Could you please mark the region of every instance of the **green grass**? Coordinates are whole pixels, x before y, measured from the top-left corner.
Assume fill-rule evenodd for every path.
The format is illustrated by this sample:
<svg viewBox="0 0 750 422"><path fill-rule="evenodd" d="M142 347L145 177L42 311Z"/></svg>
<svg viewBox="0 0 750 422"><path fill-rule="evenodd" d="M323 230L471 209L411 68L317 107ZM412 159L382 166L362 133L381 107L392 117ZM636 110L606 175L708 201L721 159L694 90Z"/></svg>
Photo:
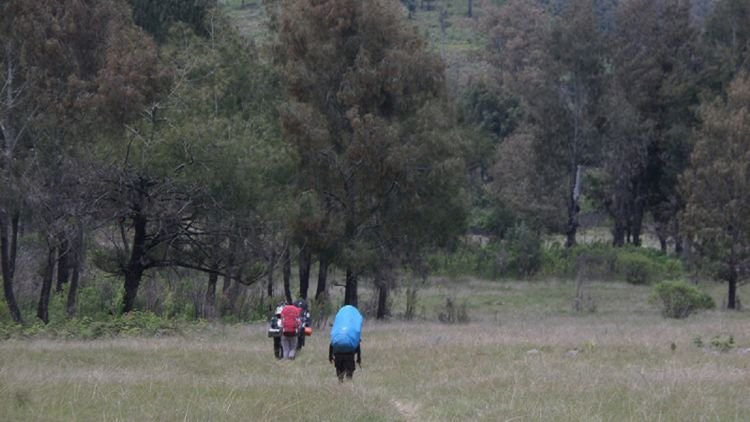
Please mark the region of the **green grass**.
<svg viewBox="0 0 750 422"><path fill-rule="evenodd" d="M366 321L363 338L363 367L355 373L354 382L339 385L327 358L327 328L317 329L295 362L276 362L263 325L214 325L182 336L91 340L8 340L0 343L0 414L4 420L66 421L279 420L350 421L548 420L553 421L646 420L750 420L748 355L739 352L750 347L750 316L747 312L705 311L682 321L661 319L656 306L648 303L649 287L593 281L587 288L599 305L594 314L573 314L570 304L575 287L573 282L490 282L468 279L451 284L448 280L434 280L420 290L420 305L431 320L381 323ZM471 324L447 325L431 322L447 295L469 303ZM695 345L695 337L709 340L718 335L732 335L737 346L726 353ZM717 285L707 289L717 299L723 295L725 286ZM401 293L394 295L395 312L401 305Z"/></svg>

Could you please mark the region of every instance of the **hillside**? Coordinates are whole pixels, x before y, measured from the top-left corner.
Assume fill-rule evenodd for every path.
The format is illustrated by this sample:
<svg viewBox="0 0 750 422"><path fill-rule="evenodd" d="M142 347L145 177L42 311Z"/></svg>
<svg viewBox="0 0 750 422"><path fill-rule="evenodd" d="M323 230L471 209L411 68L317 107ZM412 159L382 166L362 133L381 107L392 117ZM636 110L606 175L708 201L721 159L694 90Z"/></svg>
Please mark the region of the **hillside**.
<svg viewBox="0 0 750 422"><path fill-rule="evenodd" d="M420 33L428 39L432 49L440 54L447 66L446 74L451 92L454 96L458 96L472 78L488 70L483 61L483 48L485 43L480 26L481 20L492 1L488 0L474 1L472 17L467 17L467 0L444 0L442 1L420 1L424 6L418 6L410 18L407 8L403 7L404 19L412 21ZM221 4L241 33L249 39L262 42L267 32L265 25L266 15L262 0L219 0Z"/></svg>

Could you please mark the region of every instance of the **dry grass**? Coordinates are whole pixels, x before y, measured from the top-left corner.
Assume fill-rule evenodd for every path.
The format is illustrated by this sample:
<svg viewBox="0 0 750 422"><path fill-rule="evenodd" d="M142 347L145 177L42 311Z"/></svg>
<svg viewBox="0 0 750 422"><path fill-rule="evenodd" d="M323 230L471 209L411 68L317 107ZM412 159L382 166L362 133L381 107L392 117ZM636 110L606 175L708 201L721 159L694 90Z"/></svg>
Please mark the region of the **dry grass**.
<svg viewBox="0 0 750 422"><path fill-rule="evenodd" d="M465 299L486 316L466 325L446 325L424 321L414 322L366 323L363 341L363 368L355 372L354 383L339 385L327 359L327 333L315 333L295 362L274 361L264 325L213 327L203 333L183 337L86 341L16 340L0 343L0 420L48 421L299 420L330 421L458 420L575 421L631 420L650 421L750 420L750 376L745 348L750 348L750 326L747 313L708 312L684 321L665 320L642 302L648 290L613 284L593 284L592 291L602 300L601 313L576 315L568 311L566 293L574 287L563 282L494 284L469 279L451 291L447 284L438 283L422 291L422 301L439 303L439 295L448 294ZM693 345L695 336L708 340L719 334L733 334L738 347L723 354Z"/></svg>

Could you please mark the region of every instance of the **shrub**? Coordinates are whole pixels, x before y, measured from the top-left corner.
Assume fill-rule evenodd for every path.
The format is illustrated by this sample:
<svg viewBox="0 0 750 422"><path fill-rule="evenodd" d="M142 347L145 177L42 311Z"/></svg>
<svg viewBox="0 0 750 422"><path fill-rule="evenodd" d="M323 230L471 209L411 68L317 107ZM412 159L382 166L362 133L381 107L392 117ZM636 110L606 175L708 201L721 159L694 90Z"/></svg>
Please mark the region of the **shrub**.
<svg viewBox="0 0 750 422"><path fill-rule="evenodd" d="M710 309L716 307L712 298L695 287L682 280L676 281L664 281L654 286L652 300L661 302L662 308L662 315L666 317L679 319L688 317L692 312L702 309Z"/></svg>
<svg viewBox="0 0 750 422"><path fill-rule="evenodd" d="M525 277L531 276L538 272L541 267L542 259L542 243L539 235L529 228L524 222L514 226L509 232L507 238L510 255L510 267L518 276Z"/></svg>
<svg viewBox="0 0 750 422"><path fill-rule="evenodd" d="M469 318L467 308L467 304L465 301L460 304L456 305L454 298L447 297L445 305L445 312L441 312L437 315L440 322L452 324L459 323L468 323L470 319Z"/></svg>
<svg viewBox="0 0 750 422"><path fill-rule="evenodd" d="M623 276L628 283L638 285L644 285L651 284L657 277L661 276L662 272L660 266L647 256L634 252L626 251L619 254L617 258L617 272Z"/></svg>
<svg viewBox="0 0 750 422"><path fill-rule="evenodd" d="M710 344L712 349L722 352L728 352L735 347L734 337L731 335L720 335L714 337L710 340Z"/></svg>

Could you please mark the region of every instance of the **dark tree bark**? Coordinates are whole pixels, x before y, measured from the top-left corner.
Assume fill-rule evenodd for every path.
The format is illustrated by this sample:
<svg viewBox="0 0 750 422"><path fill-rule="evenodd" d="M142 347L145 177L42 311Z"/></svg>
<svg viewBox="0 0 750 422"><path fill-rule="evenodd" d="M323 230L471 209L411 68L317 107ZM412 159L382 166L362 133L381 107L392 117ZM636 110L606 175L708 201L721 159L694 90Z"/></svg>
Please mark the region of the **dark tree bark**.
<svg viewBox="0 0 750 422"><path fill-rule="evenodd" d="M613 247L621 247L625 245L626 226L626 222L624 218L620 216L616 216L614 219L613 236Z"/></svg>
<svg viewBox="0 0 750 422"><path fill-rule="evenodd" d="M312 256L310 249L307 247L302 247L300 251L299 258L299 273L300 295L301 298L307 300L308 295Z"/></svg>
<svg viewBox="0 0 750 422"><path fill-rule="evenodd" d="M218 264L213 264L211 268L212 272L209 272L208 282L205 297L205 301L203 311L203 317L207 319L214 319L216 316L216 290L218 279Z"/></svg>
<svg viewBox="0 0 750 422"><path fill-rule="evenodd" d="M634 246L640 247L642 244L641 235L642 231L643 219L645 211L645 200L638 199L635 201L632 219L632 226L631 230L632 234L632 242Z"/></svg>
<svg viewBox="0 0 750 422"><path fill-rule="evenodd" d="M270 253L268 266L269 266L267 278L267 295L270 299L274 294L274 270L276 265L276 261L277 255L275 248L272 248L272 251Z"/></svg>
<svg viewBox="0 0 750 422"><path fill-rule="evenodd" d="M66 307L68 316L74 316L76 312L76 308L77 292L84 261L85 251L83 237L83 228L78 226L76 238L72 246L72 273L68 292L67 305Z"/></svg>
<svg viewBox="0 0 750 422"><path fill-rule="evenodd" d="M64 233L59 236L59 244L57 262L57 278L55 291L62 294L64 285L68 283L70 278L70 257L71 253L70 251L71 245Z"/></svg>
<svg viewBox="0 0 750 422"><path fill-rule="evenodd" d="M54 245L55 241L50 238L49 242L47 258L43 272L42 286L41 288L40 297L37 308L37 317L47 325L49 322L49 315L48 310L53 279L55 266L57 248Z"/></svg>
<svg viewBox="0 0 750 422"><path fill-rule="evenodd" d="M566 227L566 238L565 247L568 248L572 247L576 245L576 239L578 224L578 206L577 201L572 194L568 202L568 221Z"/></svg>
<svg viewBox="0 0 750 422"><path fill-rule="evenodd" d="M222 301L220 309L221 316L226 316L231 314L232 310L230 306L231 301L230 299L230 295L232 283L232 277L229 275L225 275L223 279L222 290Z"/></svg>
<svg viewBox="0 0 750 422"><path fill-rule="evenodd" d="M736 250L734 244L730 246L730 253L728 261L728 276L727 278L728 286L727 309L734 310L736 309L736 294L738 278L738 259ZM736 240L738 236L734 234L732 238Z"/></svg>
<svg viewBox="0 0 750 422"><path fill-rule="evenodd" d="M0 264L2 267L3 285L4 295L9 311L14 322L21 324L23 320L15 298L13 287L17 252L17 243L19 228L19 212L14 212L10 217L10 221L8 221L8 215L5 210L0 209ZM7 231L10 230L10 235Z"/></svg>
<svg viewBox="0 0 750 422"><path fill-rule="evenodd" d="M467 17L472 18L473 16L473 0L468 0Z"/></svg>
<svg viewBox="0 0 750 422"><path fill-rule="evenodd" d="M728 282L728 293L727 308L732 310L736 310L736 302L737 280L737 272L733 268L730 272L730 276Z"/></svg>
<svg viewBox="0 0 750 422"><path fill-rule="evenodd" d="M130 259L124 271L125 275L125 284L124 286L125 292L123 300L123 313L127 313L133 310L138 289L144 272L146 268L145 262L146 258L146 240L147 220L145 216L137 212L133 219L134 233Z"/></svg>
<svg viewBox="0 0 750 422"><path fill-rule="evenodd" d="M357 287L358 280L356 275L351 268L347 268L346 273L345 295L345 299L344 304L349 305L356 307L358 306L358 298Z"/></svg>
<svg viewBox="0 0 750 422"><path fill-rule="evenodd" d="M378 287L378 303L376 315L376 319L381 320L385 319L389 312L388 307L388 300L389 288L386 283L381 283Z"/></svg>
<svg viewBox="0 0 750 422"><path fill-rule="evenodd" d="M291 303L293 301L292 297L291 288L291 254L290 247L286 244L283 254L283 278L284 290L285 298L287 303Z"/></svg>
<svg viewBox="0 0 750 422"><path fill-rule="evenodd" d="M329 260L325 257L321 257L319 261L318 279L315 298L318 299L326 292L327 288L327 279L329 264Z"/></svg>

